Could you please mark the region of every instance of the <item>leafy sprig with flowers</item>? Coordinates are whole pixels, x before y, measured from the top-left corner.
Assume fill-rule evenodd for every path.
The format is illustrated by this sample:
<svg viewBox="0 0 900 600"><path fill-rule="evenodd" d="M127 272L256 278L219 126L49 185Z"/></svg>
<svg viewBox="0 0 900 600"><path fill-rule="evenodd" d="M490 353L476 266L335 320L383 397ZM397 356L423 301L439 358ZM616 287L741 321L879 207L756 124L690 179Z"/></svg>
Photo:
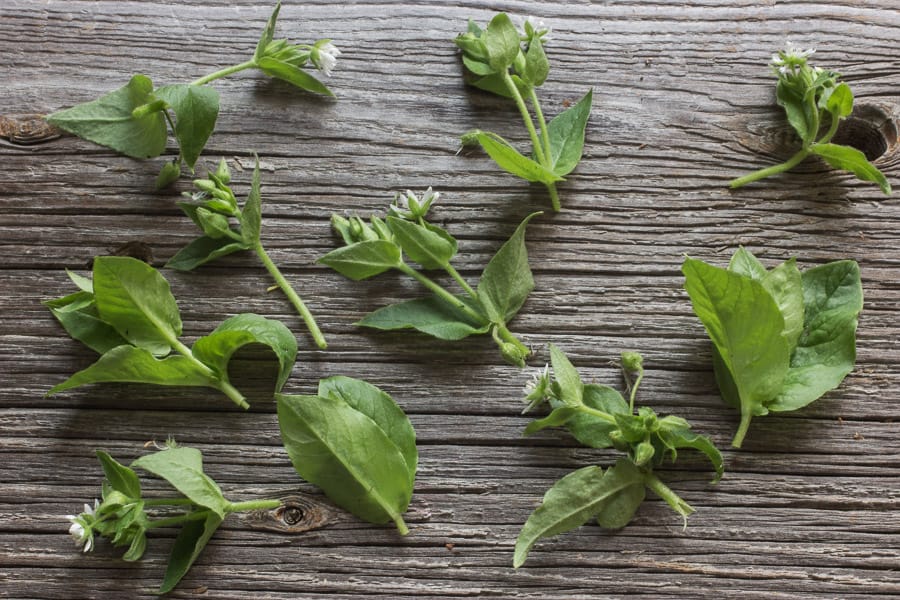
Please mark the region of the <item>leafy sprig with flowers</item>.
<svg viewBox="0 0 900 600"><path fill-rule="evenodd" d="M357 324L383 330L414 329L443 340L459 340L472 335L490 333L506 362L522 367L531 352L508 328L508 323L517 313L534 287L524 237L527 224L538 212L527 216L486 266L476 287L471 286L450 263L458 251L458 242L448 231L424 219L439 195L430 188L420 198L410 191L396 196L385 219L373 215L368 223L359 217L332 216L332 226L346 244L318 260L352 280L367 279L393 269L411 277L423 285L433 295L383 307L365 317ZM419 264L423 271L444 270L459 286L464 293L453 293L406 262L406 258Z"/></svg>
<svg viewBox="0 0 900 600"><path fill-rule="evenodd" d="M772 56L770 66L777 78L776 91L777 103L784 108L788 121L796 132L801 141L801 148L785 162L759 170L731 181L730 186L734 188L786 171L796 166L811 154L819 156L832 167L849 171L861 180L875 182L887 196L891 194L891 187L885 176L856 148L830 142L838 130L840 122L851 114L854 100L853 93L847 84L839 81L840 75L836 72L809 65L808 58L816 51L812 49L801 50L789 43L787 47Z"/></svg>
<svg viewBox="0 0 900 600"><path fill-rule="evenodd" d="M461 137L463 145L479 144L502 169L528 181L545 184L550 196L553 210L558 212L561 208L556 184L575 169L582 156L586 125L591 109L592 91L588 91L583 98L547 123L536 91L547 79L551 68L544 49L551 28L530 17L524 21L524 31L519 31L506 13L498 13L484 29L470 20L467 31L454 40L462 52L462 60L467 72L468 83L485 91L514 100L521 114L532 142L532 157L524 156L499 134L478 130L470 131ZM528 108L529 102L534 112L534 120Z"/></svg>
<svg viewBox="0 0 900 600"><path fill-rule="evenodd" d="M219 93L207 83L249 69L257 69L269 76L283 80L303 90L330 96L334 95L327 86L303 69L310 66L330 77L341 53L330 39L322 39L310 44L293 44L284 39L274 40L274 31L281 5L279 1L269 19L251 59L216 71L188 83L168 85L155 88L150 78L140 74L134 75L126 85L97 99L52 114L47 117L49 123L79 137L110 148L133 158L153 158L165 152L170 127L179 145L179 156L164 165L156 181L157 188L166 187L180 177L183 163L193 172L196 163L215 127L219 110Z"/></svg>

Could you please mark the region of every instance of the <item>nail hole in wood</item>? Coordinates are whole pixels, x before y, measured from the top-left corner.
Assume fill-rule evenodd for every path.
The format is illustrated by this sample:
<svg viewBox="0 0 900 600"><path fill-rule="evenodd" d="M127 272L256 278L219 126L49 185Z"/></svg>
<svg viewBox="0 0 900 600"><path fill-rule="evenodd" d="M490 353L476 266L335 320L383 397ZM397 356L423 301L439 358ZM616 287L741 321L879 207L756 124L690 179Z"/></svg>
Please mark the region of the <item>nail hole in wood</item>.
<svg viewBox="0 0 900 600"><path fill-rule="evenodd" d="M855 106L851 115L841 122L835 135L832 139L833 143L854 147L864 153L868 160L872 161L884 155L893 150L897 143L898 137L898 126L892 115L882 107L870 104L863 104Z"/></svg>

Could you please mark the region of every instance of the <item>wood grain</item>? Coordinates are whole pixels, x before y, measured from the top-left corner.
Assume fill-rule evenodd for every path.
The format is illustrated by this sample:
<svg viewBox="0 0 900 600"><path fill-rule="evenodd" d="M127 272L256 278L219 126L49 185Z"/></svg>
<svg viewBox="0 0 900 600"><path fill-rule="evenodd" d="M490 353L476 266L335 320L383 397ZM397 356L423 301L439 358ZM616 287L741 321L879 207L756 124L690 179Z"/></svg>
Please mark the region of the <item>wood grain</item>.
<svg viewBox="0 0 900 600"><path fill-rule="evenodd" d="M898 110L900 16L893 0L763 3L747 0L580 2L286 2L277 35L300 42L332 37L344 53L329 83L338 99L318 99L249 71L215 83L223 108L199 172L223 156L230 162L239 193L247 192L253 151L263 159L264 243L311 307L331 345L316 351L284 297L269 292L264 268L249 254L233 255L192 273L168 273L191 340L238 311L281 319L299 334L300 357L286 389L307 394L321 377L340 373L366 379L390 392L412 417L422 456L406 537L357 521L296 477L279 442L265 355L245 354L238 365L253 406L244 414L212 391L117 385L90 386L45 399L48 387L94 360L87 350L67 337L40 303L69 291L64 268L84 270L93 258L135 241L148 244L159 267L196 233L174 204L189 178L164 193L151 189L164 158L138 162L75 138L35 130L27 117L92 99L141 71L159 84L183 81L247 59L272 6L259 0L228 2L7 0L0 7L0 165L0 373L0 596L7 598L150 598L162 575L174 531L153 536L145 560L129 565L106 543L87 556L75 551L63 516L98 494L101 476L92 451L99 447L126 461L141 454L143 443L172 436L203 451L208 468L231 499L284 497L295 509L228 520L171 598L299 598L849 598L900 597L900 452L897 448L900 386L900 204L812 159L788 175L729 192L727 180L785 157L795 143L774 101L767 59L786 40L817 48L816 63L843 72L860 102L896 121ZM503 364L489 338L446 344L408 333L378 334L351 325L374 308L421 293L413 284L392 275L354 284L314 262L336 244L327 225L331 214L382 212L395 191L433 186L444 194L432 216L460 238L459 270L472 279L525 214L550 207L544 192L501 172L481 152L458 152L458 135L476 126L528 144L514 106L464 86L452 39L470 17L483 22L496 10L538 15L554 28L548 54L554 69L540 96L551 115L592 87L595 97L583 162L560 188L564 212L536 219L526 235L537 286L512 328L537 350L532 365L544 365L549 341L560 345L591 380L621 385L613 360L626 348L643 352L648 370L641 401L661 413L682 415L726 449L738 417L717 398L707 340L683 290L679 269L684 253L723 265L739 243L771 264L795 255L803 268L844 257L860 262L866 299L859 330L857 367L840 388L801 412L755 419L743 451L726 450L726 476L716 487L703 460L686 451L662 476L697 509L686 530L661 500L650 498L627 529L612 533L590 525L537 545L524 569L510 568L517 530L555 479L586 464L611 464L616 453L582 448L561 431L524 438L519 391L530 375ZM900 161L895 138L876 163L897 185Z"/></svg>

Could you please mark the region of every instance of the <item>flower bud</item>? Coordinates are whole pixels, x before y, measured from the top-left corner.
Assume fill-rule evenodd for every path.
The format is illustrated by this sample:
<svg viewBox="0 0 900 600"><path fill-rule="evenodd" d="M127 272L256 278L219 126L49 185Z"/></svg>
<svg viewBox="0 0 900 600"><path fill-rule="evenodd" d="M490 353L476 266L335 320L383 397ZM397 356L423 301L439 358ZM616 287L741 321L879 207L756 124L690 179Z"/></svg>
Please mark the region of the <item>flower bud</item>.
<svg viewBox="0 0 900 600"><path fill-rule="evenodd" d="M525 366L524 360L528 355L521 350L517 345L507 342L503 342L499 344L500 353L508 363L521 368Z"/></svg>
<svg viewBox="0 0 900 600"><path fill-rule="evenodd" d="M216 169L215 174L216 178L222 183L227 184L230 182L230 171L226 161L223 157L219 163Z"/></svg>
<svg viewBox="0 0 900 600"><path fill-rule="evenodd" d="M193 181L193 185L197 188L208 193L212 193L218 190L217 186L212 180L208 179L198 179Z"/></svg>
<svg viewBox="0 0 900 600"><path fill-rule="evenodd" d="M634 454L634 461L639 467L649 462L653 457L655 453L655 449L650 441L644 441L637 445Z"/></svg>
<svg viewBox="0 0 900 600"><path fill-rule="evenodd" d="M164 189L176 181L177 181L181 174L181 168L180 161L176 162L167 162L162 168L155 182L156 189Z"/></svg>
<svg viewBox="0 0 900 600"><path fill-rule="evenodd" d="M629 372L633 372L642 370L642 355L636 352L630 351L625 351L621 355L622 368Z"/></svg>

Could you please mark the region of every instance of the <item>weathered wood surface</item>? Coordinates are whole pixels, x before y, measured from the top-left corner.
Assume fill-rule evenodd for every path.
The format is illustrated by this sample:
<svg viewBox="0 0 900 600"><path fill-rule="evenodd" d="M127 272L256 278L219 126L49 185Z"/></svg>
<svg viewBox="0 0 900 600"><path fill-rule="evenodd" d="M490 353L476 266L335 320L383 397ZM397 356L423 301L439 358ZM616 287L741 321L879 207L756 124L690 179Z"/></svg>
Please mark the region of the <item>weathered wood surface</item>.
<svg viewBox="0 0 900 600"><path fill-rule="evenodd" d="M132 240L148 243L159 266L196 233L175 206L176 193L151 191L162 159L136 162L70 136L28 146L0 140L0 373L0 596L12 598L150 598L161 577L173 532L154 537L144 561L124 564L106 543L87 556L73 549L63 517L96 495L100 484L95 447L127 460L141 453L143 442L171 435L204 451L208 469L233 499L293 495L300 505L278 514L229 519L172 597L235 598L455 598L477 596L532 598L660 597L841 598L900 597L900 461L897 424L900 377L900 202L811 161L785 177L729 193L724 182L789 152L790 143L765 62L785 40L818 47L816 62L845 73L861 102L898 114L900 15L894 0L763 3L747 0L697 0L674 3L499 2L339 3L318 1L285 4L278 35L300 42L330 36L345 51L330 82L339 100L315 98L249 72L216 83L224 107L203 164L227 156L244 191L253 150L264 160L265 244L313 309L331 345L317 352L284 298L264 292L269 280L252 255L236 255L189 274L169 273L189 338L201 335L230 313L252 311L283 320L298 333L302 351L286 390L307 393L321 376L341 373L367 379L392 393L410 415L418 434L421 465L405 539L386 527L370 526L329 505L313 487L298 481L281 447L273 407L259 381L250 413L240 413L213 392L133 386L93 386L45 399L48 387L94 359L89 351L67 338L40 303L70 289L63 268L78 268ZM593 85L596 94L584 162L561 188L564 212L537 219L527 235L537 286L513 327L539 350L531 363L543 365L548 341L565 348L584 372L604 383L619 381L610 361L626 348L645 353L644 404L686 417L726 449L738 417L719 401L710 367L708 343L681 287L682 253L721 263L742 243L770 263L795 255L804 267L847 256L861 263L866 302L859 329L857 369L838 390L801 412L755 420L743 451L726 450L727 476L713 488L707 466L688 451L664 476L697 510L686 530L661 500L649 499L626 530L610 533L591 525L537 546L524 569L509 566L518 528L556 478L587 463L609 464L615 454L580 448L560 431L522 439L519 392L529 375L502 364L490 339L443 344L415 335L365 333L351 323L376 307L420 292L394 276L352 283L313 262L335 245L327 224L330 213L382 211L395 190L433 185L445 194L433 217L461 237L460 271L473 277L523 215L549 205L544 193L500 172L479 152L456 155L458 134L477 126L525 143L518 116L507 102L464 87L451 39L471 16L481 21L500 10L542 16L554 29L549 54L554 70L541 95L551 115ZM6 0L0 7L0 115L44 113L94 98L140 71L161 84L185 80L243 60L251 52L272 3L251 0L212 4L155 1ZM900 185L900 153L892 146L877 164Z"/></svg>

